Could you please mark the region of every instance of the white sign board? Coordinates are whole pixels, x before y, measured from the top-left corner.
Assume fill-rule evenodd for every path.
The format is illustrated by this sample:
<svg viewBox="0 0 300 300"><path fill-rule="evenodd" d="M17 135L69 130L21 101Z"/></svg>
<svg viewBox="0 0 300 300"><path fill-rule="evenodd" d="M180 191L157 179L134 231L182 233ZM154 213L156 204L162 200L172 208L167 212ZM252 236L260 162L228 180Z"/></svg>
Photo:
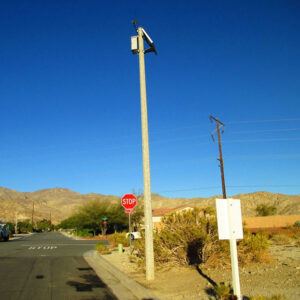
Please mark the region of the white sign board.
<svg viewBox="0 0 300 300"><path fill-rule="evenodd" d="M231 239L243 239L243 233L242 220L240 200L236 199L216 199L217 219L219 238L220 240Z"/></svg>

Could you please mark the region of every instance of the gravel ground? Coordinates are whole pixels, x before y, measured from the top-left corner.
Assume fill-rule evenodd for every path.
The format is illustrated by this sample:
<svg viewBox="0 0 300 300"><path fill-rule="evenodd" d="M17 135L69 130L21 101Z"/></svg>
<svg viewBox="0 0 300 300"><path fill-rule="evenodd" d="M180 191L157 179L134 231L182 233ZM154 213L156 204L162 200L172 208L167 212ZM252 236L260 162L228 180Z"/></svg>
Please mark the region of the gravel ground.
<svg viewBox="0 0 300 300"><path fill-rule="evenodd" d="M231 283L231 270L217 270L212 268L203 270L197 270L191 267L179 267L156 271L155 280L149 283L145 279L145 275L134 263L130 263L128 256L129 250L125 248L125 252L121 255L116 251L109 255L102 256L130 277L151 290L161 299L172 299L176 300L181 299L212 299L205 290L212 287L211 282L219 284L220 282ZM259 294L266 296L276 295L280 294L285 295L288 300L300 300L300 246L272 245L270 248L270 252L275 262L268 264L258 264L240 268L240 274L241 290L244 296L256 296Z"/></svg>

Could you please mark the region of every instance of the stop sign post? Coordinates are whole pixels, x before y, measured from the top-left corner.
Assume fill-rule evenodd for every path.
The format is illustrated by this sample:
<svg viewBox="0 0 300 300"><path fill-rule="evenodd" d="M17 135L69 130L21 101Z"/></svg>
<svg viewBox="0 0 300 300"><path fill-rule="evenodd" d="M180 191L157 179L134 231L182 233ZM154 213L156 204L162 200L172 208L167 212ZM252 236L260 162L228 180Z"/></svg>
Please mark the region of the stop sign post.
<svg viewBox="0 0 300 300"><path fill-rule="evenodd" d="M136 206L137 202L137 201L136 197L132 194L125 194L121 199L121 204L125 209L125 213L128 213L129 219L129 229L130 247L130 255L131 253L131 213L135 212L134 211L134 207Z"/></svg>

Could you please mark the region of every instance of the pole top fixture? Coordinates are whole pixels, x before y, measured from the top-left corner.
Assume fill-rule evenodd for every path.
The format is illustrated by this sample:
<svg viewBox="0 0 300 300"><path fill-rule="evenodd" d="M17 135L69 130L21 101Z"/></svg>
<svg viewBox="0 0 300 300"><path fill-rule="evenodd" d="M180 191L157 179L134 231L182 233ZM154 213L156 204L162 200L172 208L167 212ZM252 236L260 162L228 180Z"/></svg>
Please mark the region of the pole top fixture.
<svg viewBox="0 0 300 300"><path fill-rule="evenodd" d="M138 20L133 20L132 23L135 30L137 31L138 28L137 23L138 25Z"/></svg>

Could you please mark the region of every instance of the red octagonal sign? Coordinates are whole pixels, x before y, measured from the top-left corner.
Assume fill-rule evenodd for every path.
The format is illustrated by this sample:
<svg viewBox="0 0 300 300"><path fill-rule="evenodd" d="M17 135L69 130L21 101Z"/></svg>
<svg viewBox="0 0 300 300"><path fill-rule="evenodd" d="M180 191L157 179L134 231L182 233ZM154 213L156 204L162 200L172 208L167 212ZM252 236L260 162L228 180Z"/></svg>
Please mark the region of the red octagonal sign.
<svg viewBox="0 0 300 300"><path fill-rule="evenodd" d="M137 202L137 201L136 197L132 194L128 194L124 195L121 199L121 202L122 206L126 209L132 209L136 206Z"/></svg>

